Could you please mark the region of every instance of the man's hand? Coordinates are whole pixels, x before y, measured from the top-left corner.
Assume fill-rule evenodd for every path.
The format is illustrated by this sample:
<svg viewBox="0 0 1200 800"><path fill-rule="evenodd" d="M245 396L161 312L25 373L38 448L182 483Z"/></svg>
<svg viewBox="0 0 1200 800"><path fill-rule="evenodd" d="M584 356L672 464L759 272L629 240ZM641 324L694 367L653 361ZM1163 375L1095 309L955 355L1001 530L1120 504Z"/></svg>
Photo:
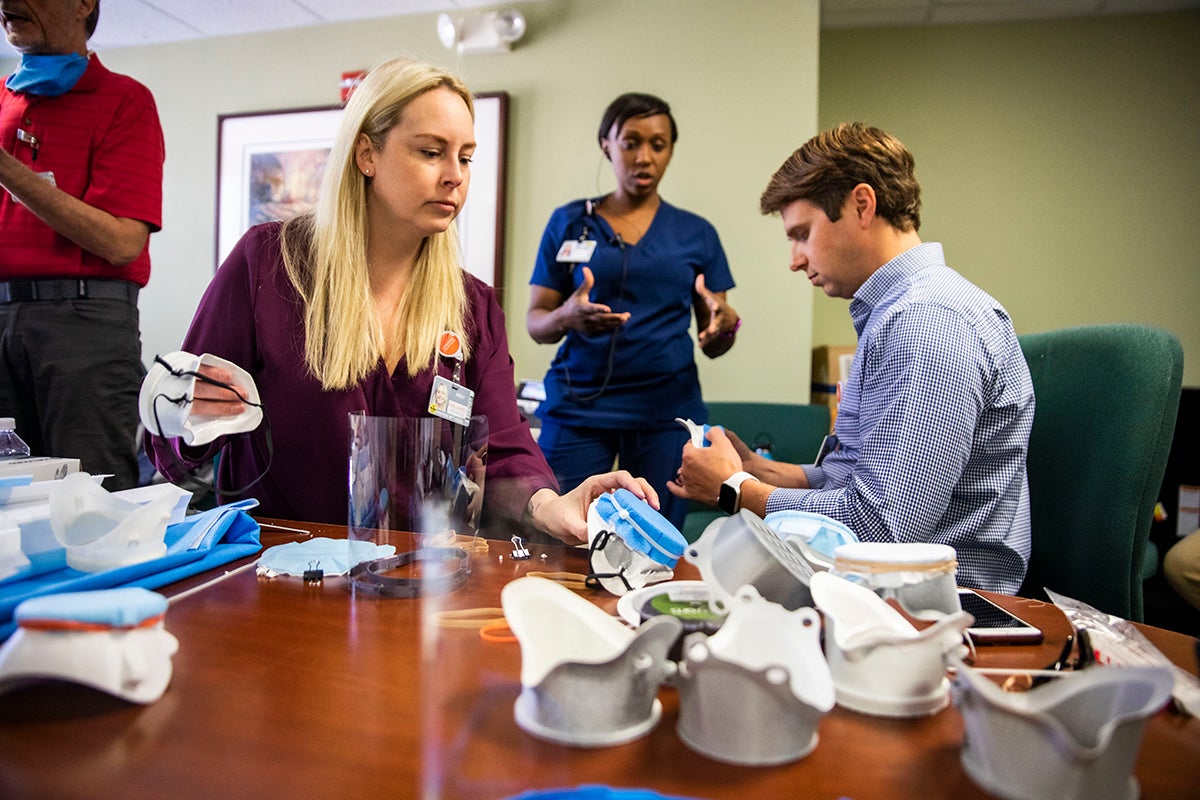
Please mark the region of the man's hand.
<svg viewBox="0 0 1200 800"><path fill-rule="evenodd" d="M718 500L721 484L730 476L743 469L743 461L733 443L721 428L711 427L707 434L709 447L697 448L689 442L684 445L682 463L674 481L667 482L668 489L676 496L715 506Z"/></svg>
<svg viewBox="0 0 1200 800"><path fill-rule="evenodd" d="M779 461L765 457L754 451L732 431L726 430L726 435L734 447L742 463L740 470L750 473L761 482L782 488L809 488L807 476L799 465Z"/></svg>
<svg viewBox="0 0 1200 800"><path fill-rule="evenodd" d="M150 228L144 221L114 216L58 189L5 151L0 150L0 187L8 191L51 228L83 249L117 266L128 264L140 255L145 248L150 234Z"/></svg>

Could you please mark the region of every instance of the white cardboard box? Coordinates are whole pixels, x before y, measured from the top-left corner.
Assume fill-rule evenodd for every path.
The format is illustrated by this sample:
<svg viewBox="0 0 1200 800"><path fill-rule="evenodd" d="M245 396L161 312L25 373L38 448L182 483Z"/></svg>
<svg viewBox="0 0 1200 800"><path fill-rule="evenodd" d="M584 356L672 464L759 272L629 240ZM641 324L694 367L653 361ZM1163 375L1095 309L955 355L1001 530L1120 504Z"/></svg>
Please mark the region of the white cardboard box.
<svg viewBox="0 0 1200 800"><path fill-rule="evenodd" d="M69 474L78 472L80 468L80 460L75 458L39 457L25 457L5 460L0 460L0 477L31 476L33 481L59 480Z"/></svg>

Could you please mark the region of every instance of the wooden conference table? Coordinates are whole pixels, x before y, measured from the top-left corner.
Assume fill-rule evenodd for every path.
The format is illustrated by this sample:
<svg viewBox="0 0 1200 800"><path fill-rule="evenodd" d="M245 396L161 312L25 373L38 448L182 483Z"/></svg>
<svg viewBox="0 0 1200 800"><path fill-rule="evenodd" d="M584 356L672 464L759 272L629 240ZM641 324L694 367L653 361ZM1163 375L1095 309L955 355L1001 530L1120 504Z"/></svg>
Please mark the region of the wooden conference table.
<svg viewBox="0 0 1200 800"><path fill-rule="evenodd" d="M259 578L251 567L172 602L165 625L180 641L171 684L158 702L139 707L73 684L45 683L0 696L0 798L467 798L474 800L509 797L530 789L600 784L699 798L985 798L958 763L964 724L953 706L925 720L884 720L836 708L820 721L817 749L799 761L776 767L738 767L712 761L687 749L675 732L678 705L674 690L662 689L663 719L647 737L615 748L577 749L545 743L525 734L513 720L513 704L519 693L520 646L483 641L476 630L421 624L435 610L498 606L501 586L531 571L587 571L584 554L571 548L530 546L533 559L514 562L508 541L492 541L489 553L472 556L472 575L462 589L427 600L353 597L340 577L309 584L298 578ZM1200 797L1200 721L1164 709L1147 726L1135 773L1144 799ZM1040 646L994 646L981 650L980 666L1042 667L1056 658L1070 626L1055 607L1003 596L999 602L1030 616L1047 634ZM1177 663L1194 672L1197 666L1193 638L1144 626L1147 637ZM208 582L253 558L159 590L169 597ZM342 527L283 522L317 536L345 537ZM264 547L302 537L263 530ZM677 578L698 578L693 566L681 560ZM612 611L616 599L603 594L597 602Z"/></svg>

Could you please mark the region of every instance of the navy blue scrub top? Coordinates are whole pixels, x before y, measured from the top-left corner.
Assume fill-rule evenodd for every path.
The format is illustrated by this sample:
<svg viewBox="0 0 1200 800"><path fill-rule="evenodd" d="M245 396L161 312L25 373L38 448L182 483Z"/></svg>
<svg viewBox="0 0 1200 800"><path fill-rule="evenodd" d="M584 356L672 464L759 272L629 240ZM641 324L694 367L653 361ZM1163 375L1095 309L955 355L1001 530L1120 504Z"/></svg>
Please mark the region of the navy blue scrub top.
<svg viewBox="0 0 1200 800"><path fill-rule="evenodd" d="M631 317L617 332L609 381L600 396L587 400L601 389L608 373L613 333L590 335L572 330L567 333L545 377L546 399L538 408L538 416L570 425L612 429L662 429L677 426L673 419L678 416L702 422L707 420L693 354L695 345L689 331L693 313L693 288L696 276L703 273L709 292L729 291L735 285L716 229L702 217L662 202L648 230L636 244L622 244L603 217L589 212L588 200L576 200L555 210L545 228L530 284L556 290L566 298L582 283L581 264L558 262L556 256L564 241L585 239L598 242L587 265L595 278L590 300L609 306L615 312L630 311Z"/></svg>

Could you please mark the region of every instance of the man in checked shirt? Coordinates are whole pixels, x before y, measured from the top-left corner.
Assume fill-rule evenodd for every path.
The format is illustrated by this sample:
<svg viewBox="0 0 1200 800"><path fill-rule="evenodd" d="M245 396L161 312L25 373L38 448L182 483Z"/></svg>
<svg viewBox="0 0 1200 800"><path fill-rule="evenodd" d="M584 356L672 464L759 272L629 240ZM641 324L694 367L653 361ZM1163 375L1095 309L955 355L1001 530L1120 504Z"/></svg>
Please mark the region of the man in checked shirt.
<svg viewBox="0 0 1200 800"><path fill-rule="evenodd" d="M796 151L772 177L760 200L762 214L780 213L791 248L791 271L803 273L829 296L846 298L859 340L848 379L843 384L835 431L837 446L818 464L794 465L769 460L753 452L735 435L712 429L709 448L685 445L682 468L669 489L676 495L720 506L729 514L743 507L761 516L784 509L817 512L847 524L862 541L943 543L956 548L960 585L1015 594L1024 578L1031 549L1026 457L1035 406L1031 378L1008 313L994 299L946 265L941 244L922 242L918 235L920 199L912 155L896 137L856 122L818 134Z"/></svg>

